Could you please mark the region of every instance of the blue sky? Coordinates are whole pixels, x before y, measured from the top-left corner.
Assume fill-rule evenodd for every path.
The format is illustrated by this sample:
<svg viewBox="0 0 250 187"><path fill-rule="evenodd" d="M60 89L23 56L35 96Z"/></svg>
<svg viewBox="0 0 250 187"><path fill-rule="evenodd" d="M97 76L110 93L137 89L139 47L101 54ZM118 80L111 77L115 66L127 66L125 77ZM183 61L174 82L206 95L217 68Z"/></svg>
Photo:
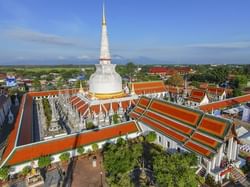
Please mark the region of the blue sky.
<svg viewBox="0 0 250 187"><path fill-rule="evenodd" d="M131 59L137 63L250 63L250 0L244 0L153 0L106 0L107 20L111 51L114 59L126 62ZM0 64L49 63L83 63L94 62L98 63L100 41L102 0L0 0Z"/></svg>

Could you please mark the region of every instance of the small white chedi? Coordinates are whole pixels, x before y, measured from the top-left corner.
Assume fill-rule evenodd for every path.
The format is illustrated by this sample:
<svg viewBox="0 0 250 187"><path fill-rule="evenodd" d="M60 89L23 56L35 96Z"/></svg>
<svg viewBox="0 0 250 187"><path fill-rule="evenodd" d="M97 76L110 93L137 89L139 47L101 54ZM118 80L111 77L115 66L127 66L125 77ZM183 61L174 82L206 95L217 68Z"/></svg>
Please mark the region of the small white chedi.
<svg viewBox="0 0 250 187"><path fill-rule="evenodd" d="M96 70L94 74L92 74L89 80L89 92L92 97L101 98L115 97L123 94L122 84L122 80L121 77L115 70L116 65L115 64L111 64L111 58L109 48L109 44L107 30L106 20L105 13L105 9L103 5L102 27L101 39L100 58L100 63L95 65L96 66Z"/></svg>

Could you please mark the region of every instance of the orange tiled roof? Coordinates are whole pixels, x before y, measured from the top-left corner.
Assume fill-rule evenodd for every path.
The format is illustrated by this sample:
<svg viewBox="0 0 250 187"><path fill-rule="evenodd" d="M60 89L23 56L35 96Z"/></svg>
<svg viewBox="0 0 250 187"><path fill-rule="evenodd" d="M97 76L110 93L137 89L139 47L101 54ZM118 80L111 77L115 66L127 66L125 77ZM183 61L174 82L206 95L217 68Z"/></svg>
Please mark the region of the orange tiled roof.
<svg viewBox="0 0 250 187"><path fill-rule="evenodd" d="M150 102L150 99L145 97L141 97L141 99L139 99L138 104L140 106L143 108L146 108Z"/></svg>
<svg viewBox="0 0 250 187"><path fill-rule="evenodd" d="M33 97L39 97L44 96L57 95L61 93L63 94L66 93L73 94L78 92L80 90L78 89L65 89L63 90L55 90L45 91L33 92L29 92L28 94Z"/></svg>
<svg viewBox="0 0 250 187"><path fill-rule="evenodd" d="M174 119L178 121L183 122L191 126L196 126L201 116L199 112L192 110L187 110L186 108L182 107L178 107L175 105L171 103L166 103L158 100L154 100L151 102L150 109L151 110L160 113Z"/></svg>
<svg viewBox="0 0 250 187"><path fill-rule="evenodd" d="M184 89L184 87L179 87L168 85L166 85L166 90L171 93L178 94L179 94L183 93Z"/></svg>
<svg viewBox="0 0 250 187"><path fill-rule="evenodd" d="M250 94L249 94L247 95L246 95L238 97L228 99L221 101L208 104L200 106L199 109L205 112L208 112L213 110L226 108L231 106L238 105L242 103L245 103L250 102Z"/></svg>
<svg viewBox="0 0 250 187"><path fill-rule="evenodd" d="M192 89L190 96L191 97L186 98L189 100L196 102L201 102L204 98L206 94L207 93L203 90L196 89Z"/></svg>
<svg viewBox="0 0 250 187"><path fill-rule="evenodd" d="M150 94L154 93L165 92L166 90L165 86L163 81L154 81L150 82L136 82L130 83L133 85L130 85L132 89L133 86L134 88L135 93L139 95L146 94Z"/></svg>
<svg viewBox="0 0 250 187"><path fill-rule="evenodd" d="M59 138L46 141L42 141L35 144L28 145L20 148L17 147L15 152L7 162L7 165L13 165L36 159L42 156L47 155L51 155L59 153L65 151L74 149L80 146L83 146L103 141L108 139L115 138L120 136L129 134L134 133L139 131L137 124L133 121L125 123L98 130L95 130L75 135L71 135L64 137Z"/></svg>
<svg viewBox="0 0 250 187"><path fill-rule="evenodd" d="M141 113L141 105L138 104L143 100L146 100L146 97L141 97L138 103L130 113L130 117L141 122L168 137L176 141L183 143L183 146L188 149L209 158L217 151L219 146L221 146L223 141L226 141L226 137L230 132L231 127L232 129L232 123L229 121L224 119L218 118L205 114L201 111L185 107L175 104L167 102L162 100L152 99L149 105Z"/></svg>
<svg viewBox="0 0 250 187"><path fill-rule="evenodd" d="M224 88L212 87L208 87L207 89L209 94L216 95L222 95L225 91L225 89Z"/></svg>
<svg viewBox="0 0 250 187"><path fill-rule="evenodd" d="M179 134L174 131L163 127L157 123L150 119L145 117L141 117L140 120L145 123L150 125L153 128L157 130L158 130L165 135L169 136L175 140L177 140L181 142L185 142L186 140L187 139L183 136Z"/></svg>
<svg viewBox="0 0 250 187"><path fill-rule="evenodd" d="M203 155L207 157L209 157L213 154L210 150L203 148L203 147L196 144L190 141L188 141L185 145L185 147L199 154Z"/></svg>

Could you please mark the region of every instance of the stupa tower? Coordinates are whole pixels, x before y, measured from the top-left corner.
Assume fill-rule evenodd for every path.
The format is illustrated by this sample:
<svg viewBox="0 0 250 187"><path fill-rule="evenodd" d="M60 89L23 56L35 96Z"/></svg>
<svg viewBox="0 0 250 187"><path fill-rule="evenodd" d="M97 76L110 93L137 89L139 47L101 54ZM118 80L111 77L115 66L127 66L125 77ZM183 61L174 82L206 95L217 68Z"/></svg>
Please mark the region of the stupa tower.
<svg viewBox="0 0 250 187"><path fill-rule="evenodd" d="M115 64L111 64L111 57L109 47L108 35L107 30L107 24L106 20L105 7L103 3L102 22L101 42L100 53L100 63L95 65L96 67L96 73L92 74L89 80L89 92L91 96L96 98L99 99L106 99L110 98L119 97L123 95L122 82L122 80L120 76L115 70L116 65Z"/></svg>
<svg viewBox="0 0 250 187"><path fill-rule="evenodd" d="M101 40L100 57L100 64L111 64L111 60L109 48L109 44L108 37L106 21L105 11L105 7L103 3L103 8L102 23L102 27Z"/></svg>

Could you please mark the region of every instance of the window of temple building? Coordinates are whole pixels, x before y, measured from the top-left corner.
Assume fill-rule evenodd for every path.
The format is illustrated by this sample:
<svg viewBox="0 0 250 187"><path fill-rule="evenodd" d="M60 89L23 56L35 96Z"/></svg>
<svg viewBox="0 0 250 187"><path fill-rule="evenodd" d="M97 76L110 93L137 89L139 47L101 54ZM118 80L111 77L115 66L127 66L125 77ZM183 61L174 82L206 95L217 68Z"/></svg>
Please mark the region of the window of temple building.
<svg viewBox="0 0 250 187"><path fill-rule="evenodd" d="M171 142L167 141L167 148L170 148L170 143Z"/></svg>
<svg viewBox="0 0 250 187"><path fill-rule="evenodd" d="M159 136L158 140L161 144L162 141L161 136Z"/></svg>
<svg viewBox="0 0 250 187"><path fill-rule="evenodd" d="M181 151L180 147L177 147L177 152L180 152Z"/></svg>

